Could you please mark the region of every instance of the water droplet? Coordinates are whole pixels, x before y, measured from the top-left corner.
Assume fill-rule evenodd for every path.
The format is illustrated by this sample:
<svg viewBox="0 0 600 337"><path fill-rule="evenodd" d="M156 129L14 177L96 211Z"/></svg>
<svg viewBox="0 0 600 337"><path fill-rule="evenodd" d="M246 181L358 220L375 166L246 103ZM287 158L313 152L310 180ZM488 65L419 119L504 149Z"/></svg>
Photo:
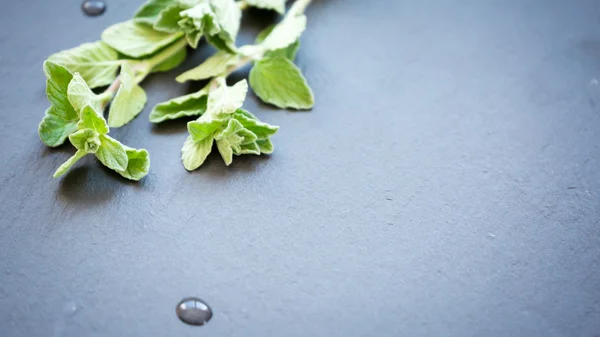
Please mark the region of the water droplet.
<svg viewBox="0 0 600 337"><path fill-rule="evenodd" d="M98 0L85 0L82 4L81 8L86 15L91 16L96 16L100 15L104 13L106 9L106 4L104 1Z"/></svg>
<svg viewBox="0 0 600 337"><path fill-rule="evenodd" d="M209 306L200 299L192 297L188 297L181 300L176 308L176 313L180 320L185 323L192 325L201 326L208 322L212 316L212 311Z"/></svg>

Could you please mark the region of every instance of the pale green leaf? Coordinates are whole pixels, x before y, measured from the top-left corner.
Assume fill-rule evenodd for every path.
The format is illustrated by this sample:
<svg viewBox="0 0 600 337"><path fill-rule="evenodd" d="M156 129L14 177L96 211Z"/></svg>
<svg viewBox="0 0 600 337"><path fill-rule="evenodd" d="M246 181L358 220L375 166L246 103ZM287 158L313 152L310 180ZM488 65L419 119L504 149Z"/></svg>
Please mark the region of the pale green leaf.
<svg viewBox="0 0 600 337"><path fill-rule="evenodd" d="M83 108L80 113L81 119L77 125L78 129L87 129L85 128L91 129L97 132L102 135L108 133L109 129L104 118L99 115L92 107L88 105Z"/></svg>
<svg viewBox="0 0 600 337"><path fill-rule="evenodd" d="M151 72L162 72L171 70L183 63L187 56L187 48L182 48L170 57L164 61L153 68Z"/></svg>
<svg viewBox="0 0 600 337"><path fill-rule="evenodd" d="M124 147L121 143L107 135L100 135L100 140L101 144L100 148L96 151L96 157L106 166L116 171L126 171L128 162L128 157L126 151Z"/></svg>
<svg viewBox="0 0 600 337"><path fill-rule="evenodd" d="M247 3L252 6L264 9L274 10L282 15L285 11L285 4L286 0L246 0Z"/></svg>
<svg viewBox="0 0 600 337"><path fill-rule="evenodd" d="M214 12L221 29L218 34L207 34L207 40L216 47L221 50L232 52L236 51L235 42L239 30L241 19L241 10L235 0L210 0Z"/></svg>
<svg viewBox="0 0 600 337"><path fill-rule="evenodd" d="M102 34L102 40L113 48L126 55L137 58L150 55L162 48L172 43L183 36L183 32L175 33L166 33L155 30L147 24L139 23L130 20L113 25L104 30Z"/></svg>
<svg viewBox="0 0 600 337"><path fill-rule="evenodd" d="M225 138L229 139L231 145L242 145L254 142L258 139L256 135L252 132L244 127L238 120L233 118L228 121L227 127L214 137L217 141Z"/></svg>
<svg viewBox="0 0 600 337"><path fill-rule="evenodd" d="M260 121L254 116L250 113L242 109L238 109L233 116L235 119L239 121L244 128L249 130L257 136L259 140L263 140L268 138L274 135L278 131L279 127L270 125L266 123Z"/></svg>
<svg viewBox="0 0 600 337"><path fill-rule="evenodd" d="M77 130L77 123L79 119L76 113L71 120L67 120L64 116L55 112L56 108L53 106L46 110L46 113L43 119L38 126L38 133L40 138L47 146L54 147L61 145L69 135Z"/></svg>
<svg viewBox="0 0 600 337"><path fill-rule="evenodd" d="M95 110L101 112L102 110L102 100L100 96L93 93L81 75L77 72L75 72L71 81L68 86L68 99L75 111L79 113L83 107L90 105Z"/></svg>
<svg viewBox="0 0 600 337"><path fill-rule="evenodd" d="M198 92L175 98L168 101L157 104L150 114L150 121L153 123L159 123L168 120L180 118L186 116L202 115L206 111L207 101L207 89L203 89Z"/></svg>
<svg viewBox="0 0 600 337"><path fill-rule="evenodd" d="M270 57L281 56L289 59L292 61L294 61L298 50L300 46L300 42L301 41L298 40L284 48L274 50L265 52L263 56L272 56ZM271 33L275 26L276 25L271 25L259 33L256 39L256 43L259 44Z"/></svg>
<svg viewBox="0 0 600 337"><path fill-rule="evenodd" d="M179 22L182 18L180 13L189 8L181 3L176 2L163 10L159 14L153 26L154 29L159 31L171 33L179 32L183 29L179 24Z"/></svg>
<svg viewBox="0 0 600 337"><path fill-rule="evenodd" d="M50 103L54 108L54 113L62 117L67 120L77 119L77 113L73 108L68 99L68 87L73 77L70 71L63 66L46 60L43 65L45 74L47 78L46 85L46 94Z"/></svg>
<svg viewBox="0 0 600 337"><path fill-rule="evenodd" d="M250 142L252 143L243 144L240 146L240 150L238 154L251 154L260 155L261 153L259 145L255 142Z"/></svg>
<svg viewBox="0 0 600 337"><path fill-rule="evenodd" d="M281 49L289 46L299 39L306 27L306 15L301 15L299 16L295 16L287 17L274 28L263 41L262 44L266 51L271 51Z"/></svg>
<svg viewBox="0 0 600 337"><path fill-rule="evenodd" d="M79 150L76 153L60 166L56 171L52 177L57 178L65 174L78 160L82 158L87 154L85 151Z"/></svg>
<svg viewBox="0 0 600 337"><path fill-rule="evenodd" d="M71 73L79 72L88 85L92 88L108 85L115 79L117 70L122 62L119 58L118 53L109 46L101 41L91 43L86 43L72 49L67 50L51 55L48 60L66 67Z"/></svg>
<svg viewBox="0 0 600 337"><path fill-rule="evenodd" d="M150 159L148 151L144 149L136 149L128 147L124 145L122 146L125 148L128 159L127 168L124 170L116 171L121 175L126 178L132 180L137 181L141 179L147 175L149 170L150 164Z"/></svg>
<svg viewBox="0 0 600 337"><path fill-rule="evenodd" d="M212 137L207 137L200 141L196 143L192 138L192 136L188 136L183 146L182 151L182 162L185 168L190 171L194 170L201 166L204 162L212 149L213 139Z"/></svg>
<svg viewBox="0 0 600 337"><path fill-rule="evenodd" d="M187 127L190 134L194 142L200 141L206 138L212 138L215 131L220 127L224 125L227 121L223 119L216 118L209 114L205 114L197 120L188 122Z"/></svg>
<svg viewBox="0 0 600 337"><path fill-rule="evenodd" d="M266 154L270 154L274 151L274 147L270 139L266 139L262 140L259 140L256 142L260 149L261 153Z"/></svg>
<svg viewBox="0 0 600 337"><path fill-rule="evenodd" d="M238 59L237 55L220 51L207 59L200 65L185 72L177 77L176 80L181 83L191 80L199 80L208 79L220 75L226 71L228 67L236 63Z"/></svg>
<svg viewBox="0 0 600 337"><path fill-rule="evenodd" d="M120 86L110 107L108 121L109 127L120 127L126 124L138 115L142 110L146 104L147 98L145 91L135 82L135 75L133 69L126 63L121 67L120 78Z"/></svg>
<svg viewBox="0 0 600 337"><path fill-rule="evenodd" d="M232 113L236 110L242 107L248 88L247 83L245 79L238 82L234 85L230 87L226 85L224 78L218 78L219 86L210 93L208 100L208 105L207 110L214 114L228 113Z"/></svg>
<svg viewBox="0 0 600 337"><path fill-rule="evenodd" d="M233 155L233 151L231 145L227 139L223 139L216 141L216 142L218 150L226 165L228 166L232 163Z"/></svg>
<svg viewBox="0 0 600 337"><path fill-rule="evenodd" d="M96 153L101 145L99 134L95 131L91 129L82 129L70 135L69 139L72 145L79 150L83 150L87 153Z"/></svg>
<svg viewBox="0 0 600 337"><path fill-rule="evenodd" d="M314 99L313 94L306 80L299 69L288 59L281 57L267 57L256 62L250 72L249 79L253 90L263 101L277 106L281 108L310 109L314 104Z"/></svg>
<svg viewBox="0 0 600 337"><path fill-rule="evenodd" d="M152 25L158 18L159 14L169 6L178 2L177 0L149 0L140 7L133 17L135 21L144 23Z"/></svg>

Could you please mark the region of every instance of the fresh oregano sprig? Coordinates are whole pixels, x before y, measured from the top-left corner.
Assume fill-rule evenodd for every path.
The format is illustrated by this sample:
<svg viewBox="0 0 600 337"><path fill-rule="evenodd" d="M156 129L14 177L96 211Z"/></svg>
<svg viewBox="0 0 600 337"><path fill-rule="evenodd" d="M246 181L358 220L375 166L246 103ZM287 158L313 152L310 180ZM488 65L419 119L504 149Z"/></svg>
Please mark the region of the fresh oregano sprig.
<svg viewBox="0 0 600 337"><path fill-rule="evenodd" d="M310 0L297 0L279 24L269 27L258 36L256 44L236 48L234 53L229 50L221 50L201 64L177 77L177 81L199 80L212 79L209 83L198 92L175 98L157 105L150 114L150 121L156 123L185 116L201 115L197 120L188 122L189 135L182 149L182 162L186 169L193 170L201 166L211 150L214 141L227 166L232 163L232 155L272 153L274 148L270 138L279 128L261 122L253 115L241 108L247 91L247 85L245 79L231 87L227 86L225 80L234 71L252 62L254 66L250 72L250 82L256 94L264 101L283 108L309 109L315 104L313 94L299 68L292 64L299 46L299 38L306 27L306 18L303 13Z"/></svg>
<svg viewBox="0 0 600 337"><path fill-rule="evenodd" d="M148 174L149 156L147 151L130 148L108 136L109 128L123 126L139 114L148 100L139 83L151 73L170 70L181 64L187 55L186 45L196 48L202 36L220 52L198 67L178 77L178 81L213 78L204 89L157 105L150 115L152 123L183 116L202 115L198 120L188 123L189 136L182 151L184 166L191 171L203 163L215 142L226 164L231 164L233 155L270 153L274 150L270 138L279 128L261 122L252 114L241 108L248 88L245 79L230 87L224 81L230 73L250 62L255 63L249 78L256 94L266 102L282 107L302 109L310 108L314 103L312 93L300 71L293 62L299 44L298 39L307 24L303 13L310 0L297 0L280 23L262 32L254 45L237 48L235 42L241 19L241 11L251 5L284 13L286 0L149 0L138 10L133 19L107 28L102 35L102 41L88 43L53 55L43 64L47 79L47 93L51 105L39 127L40 137L45 144L52 147L62 145L67 138L78 151L56 171L55 177L63 174L78 160L87 154L95 154L99 161L128 179L138 180ZM90 89L109 86L97 95ZM103 117L104 110L110 104L107 122Z"/></svg>
<svg viewBox="0 0 600 337"><path fill-rule="evenodd" d="M88 154L93 154L106 166L114 170L127 179L138 180L147 175L150 163L149 155L147 151L143 149L139 150L125 146L118 141L108 136L109 128L107 123L97 111L109 100L107 95L97 95L93 93L81 75L77 72L71 73L67 68L47 60L44 64L44 69L47 79L47 95L51 105L39 127L40 137L50 143L61 143L68 137L70 142L78 150L75 154L59 167L53 177L58 177L62 175L81 158Z"/></svg>

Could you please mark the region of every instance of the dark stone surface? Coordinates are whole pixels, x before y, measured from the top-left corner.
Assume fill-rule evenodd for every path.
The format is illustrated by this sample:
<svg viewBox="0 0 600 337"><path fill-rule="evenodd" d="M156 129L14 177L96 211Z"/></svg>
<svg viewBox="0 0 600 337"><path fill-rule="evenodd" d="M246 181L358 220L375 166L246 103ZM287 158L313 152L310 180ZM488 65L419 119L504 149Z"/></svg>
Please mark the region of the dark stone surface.
<svg viewBox="0 0 600 337"><path fill-rule="evenodd" d="M149 95L149 106L133 123L111 133L128 145L148 148L152 157L151 173L142 183L127 183L88 157L63 179L53 180L50 175L73 151L68 146L55 150L43 148L36 129L46 107L42 61L51 53L97 39L104 27L128 18L141 1L111 0L103 17L84 17L78 1L3 1L0 17L0 156L4 164L0 174L0 336L328 336L594 336L600 333L600 4L598 0L449 0L409 1L319 0L308 9L309 25L297 60L316 92L317 104L312 112L286 112L264 106L251 93L245 107L267 122L282 126L275 139L276 151L270 158L243 157L227 169L217 155L211 155L205 166L192 174L185 171L179 161L180 148L186 136L184 120L153 127L147 120L151 105L189 91L191 86L173 82L174 75L198 63L212 52L205 46L176 71L149 77L143 84ZM174 309L181 297L198 296L210 303L215 315L205 327L189 327L178 320ZM252 10L239 42L248 43L259 29L277 17Z"/></svg>

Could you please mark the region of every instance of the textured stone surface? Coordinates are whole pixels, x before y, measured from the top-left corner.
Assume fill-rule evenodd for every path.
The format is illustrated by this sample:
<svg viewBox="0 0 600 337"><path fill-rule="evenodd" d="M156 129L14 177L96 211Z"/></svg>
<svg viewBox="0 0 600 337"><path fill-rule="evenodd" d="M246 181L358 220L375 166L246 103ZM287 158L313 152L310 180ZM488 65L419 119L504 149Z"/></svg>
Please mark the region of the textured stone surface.
<svg viewBox="0 0 600 337"><path fill-rule="evenodd" d="M83 16L78 1L28 1L3 2L0 18L0 154L0 336L284 336L288 337L323 336L593 336L600 333L600 36L600 1L587 0L440 0L408 1L320 0L308 8L309 25L297 58L316 94L317 104L312 112L285 112L263 105L252 94L244 106L265 121L281 126L271 158L244 157L226 169L218 155L211 155L203 169L188 174L179 162L180 149L186 136L185 120L154 127L147 121L150 106L200 86L175 83L174 76L204 59L212 52L204 45L175 72L150 76L143 84L149 95L149 106L131 124L110 133L130 146L146 147L152 155L151 173L141 184L128 183L88 157L60 181L51 179L52 172L73 152L68 146L50 151L39 142L36 129L46 107L42 61L51 53L97 39L104 27L128 18L142 1L110 0L106 14L93 18ZM178 320L174 306L186 296L198 296L211 305L215 315L205 327L189 327ZM246 15L241 43L249 43L257 31L277 18L254 10Z"/></svg>

